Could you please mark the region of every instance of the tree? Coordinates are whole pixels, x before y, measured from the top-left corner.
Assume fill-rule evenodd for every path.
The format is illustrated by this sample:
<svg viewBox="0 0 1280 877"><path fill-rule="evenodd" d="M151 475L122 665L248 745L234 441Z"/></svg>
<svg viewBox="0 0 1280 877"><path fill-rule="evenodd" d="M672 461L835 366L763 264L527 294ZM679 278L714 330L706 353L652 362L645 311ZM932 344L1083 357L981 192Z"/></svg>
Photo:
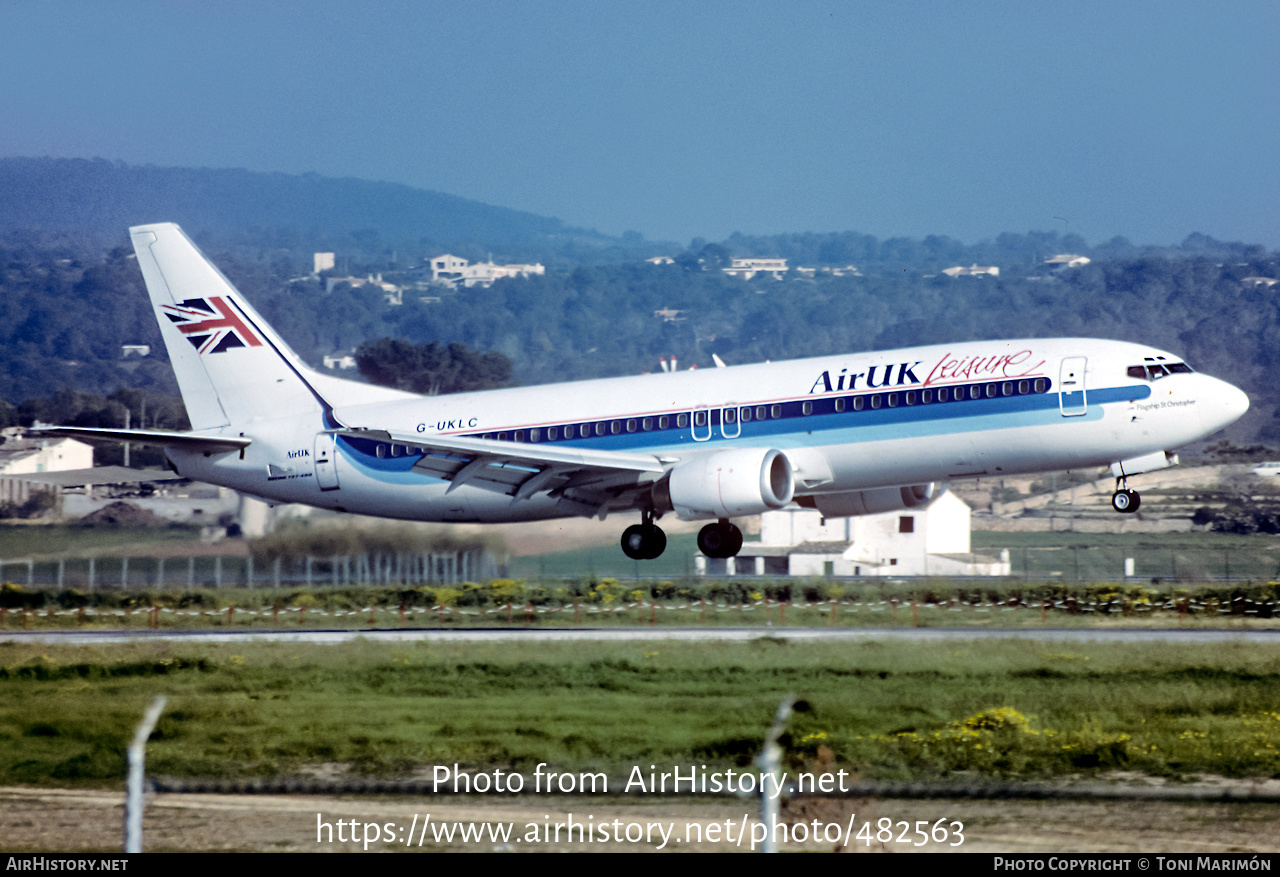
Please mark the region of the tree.
<svg viewBox="0 0 1280 877"><path fill-rule="evenodd" d="M422 346L396 339L383 338L377 341L364 343L356 351L355 357L360 373L374 384L430 395L453 393L497 388L510 384L513 362L501 353L472 351L462 344L454 343L444 347L434 341Z"/></svg>

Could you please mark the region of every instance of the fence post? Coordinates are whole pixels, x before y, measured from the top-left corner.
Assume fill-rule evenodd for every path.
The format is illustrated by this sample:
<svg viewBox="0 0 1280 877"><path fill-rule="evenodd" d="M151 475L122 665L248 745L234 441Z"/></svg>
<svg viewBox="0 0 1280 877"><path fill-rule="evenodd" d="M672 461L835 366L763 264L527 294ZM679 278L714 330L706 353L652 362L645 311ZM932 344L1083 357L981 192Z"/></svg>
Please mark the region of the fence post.
<svg viewBox="0 0 1280 877"><path fill-rule="evenodd" d="M166 703L166 698L162 695L155 698L136 730L132 742L128 748L128 773L124 817L124 853L142 853L142 818L145 745Z"/></svg>

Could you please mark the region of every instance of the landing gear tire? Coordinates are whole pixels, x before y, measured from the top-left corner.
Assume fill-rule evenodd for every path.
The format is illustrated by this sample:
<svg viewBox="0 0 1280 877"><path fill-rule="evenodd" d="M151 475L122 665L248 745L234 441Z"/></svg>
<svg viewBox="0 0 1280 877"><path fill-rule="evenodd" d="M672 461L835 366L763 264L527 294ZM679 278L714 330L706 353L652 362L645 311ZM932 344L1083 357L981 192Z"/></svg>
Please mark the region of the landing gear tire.
<svg viewBox="0 0 1280 877"><path fill-rule="evenodd" d="M623 551L629 558L637 560L646 559L655 559L664 552L667 542L665 534L658 526L639 524L628 527L624 532L621 539L621 546Z"/></svg>
<svg viewBox="0 0 1280 877"><path fill-rule="evenodd" d="M708 557L721 559L736 556L742 547L743 537L741 530L735 525L726 520L722 520L706 526L698 533L697 542L700 551Z"/></svg>
<svg viewBox="0 0 1280 877"><path fill-rule="evenodd" d="M1137 512L1140 506L1140 496L1137 492L1130 489L1125 488L1117 490L1113 495L1111 501L1114 510L1120 513L1127 514L1131 514Z"/></svg>

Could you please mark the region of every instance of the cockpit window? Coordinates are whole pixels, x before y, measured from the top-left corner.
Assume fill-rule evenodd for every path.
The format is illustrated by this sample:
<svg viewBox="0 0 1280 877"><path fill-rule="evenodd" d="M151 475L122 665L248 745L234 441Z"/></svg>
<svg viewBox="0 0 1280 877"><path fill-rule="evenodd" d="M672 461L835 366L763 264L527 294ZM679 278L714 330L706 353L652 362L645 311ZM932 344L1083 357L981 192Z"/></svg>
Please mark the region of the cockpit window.
<svg viewBox="0 0 1280 877"><path fill-rule="evenodd" d="M1128 366L1127 371L1128 377L1150 381L1154 381L1171 374L1189 373L1193 371L1187 364L1179 362L1148 362L1142 365Z"/></svg>

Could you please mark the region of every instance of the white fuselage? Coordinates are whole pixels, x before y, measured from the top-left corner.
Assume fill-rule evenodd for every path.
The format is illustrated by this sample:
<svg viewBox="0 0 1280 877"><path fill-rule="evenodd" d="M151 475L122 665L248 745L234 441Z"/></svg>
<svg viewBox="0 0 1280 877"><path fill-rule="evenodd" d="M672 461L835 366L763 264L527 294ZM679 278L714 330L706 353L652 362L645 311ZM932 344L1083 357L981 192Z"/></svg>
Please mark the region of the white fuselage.
<svg viewBox="0 0 1280 877"><path fill-rule="evenodd" d="M432 521L520 521L583 513L542 492L523 499L468 485L457 486L415 466L416 454L393 437L471 436L555 447L652 454L671 466L725 448L770 448L785 452L796 472L796 495L813 495L1039 471L1099 466L1139 458L1199 440L1235 421L1248 407L1247 396L1225 381L1188 371L1173 355L1141 345L1087 338L977 342L392 401L335 408L328 424L321 413L239 423L224 432L253 439L244 452L204 453L170 447L169 457L184 476L226 486L275 502L298 503L387 517ZM332 463L317 468L317 456L334 426L383 430L392 441L337 439ZM1155 362L1181 367L1160 377L1133 375Z"/></svg>

